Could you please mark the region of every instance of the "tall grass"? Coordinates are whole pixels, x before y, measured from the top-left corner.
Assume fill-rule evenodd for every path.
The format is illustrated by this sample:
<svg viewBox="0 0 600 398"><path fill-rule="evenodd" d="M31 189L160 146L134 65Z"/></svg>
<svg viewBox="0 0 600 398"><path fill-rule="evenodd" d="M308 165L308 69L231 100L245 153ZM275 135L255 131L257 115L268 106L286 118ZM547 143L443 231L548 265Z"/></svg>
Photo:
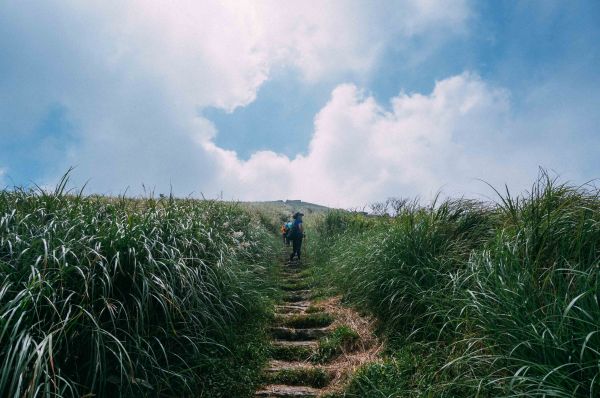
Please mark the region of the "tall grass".
<svg viewBox="0 0 600 398"><path fill-rule="evenodd" d="M136 200L71 195L64 192L66 180L53 192L16 190L0 192L0 395L4 397L71 396L241 396L247 392L230 392L236 382L249 391L252 387L232 365L242 368L243 362L261 356L249 351L261 330L257 326L266 311L266 295L269 289L268 269L273 256L272 237L256 219L235 205L212 201L178 200L171 198Z"/></svg>
<svg viewBox="0 0 600 398"><path fill-rule="evenodd" d="M514 199L507 195L503 197L499 211L504 216L505 224L483 251L472 256L465 278L472 278L472 286L463 300L465 311L489 346L489 355L472 350L467 352L466 359L485 361L498 371L490 377L489 383L508 382L512 396L531 396L590 397L600 395L600 282L598 273L600 265L600 203L598 190L575 188L546 179L535 185L528 196ZM470 347L475 347L478 337L468 339Z"/></svg>
<svg viewBox="0 0 600 398"><path fill-rule="evenodd" d="M514 198L508 193L499 195L498 203L481 203L465 200L448 200L425 207L405 201L395 216L368 217L352 214L329 215L321 224L327 244L321 255L321 270L349 300L378 315L390 339L390 364L406 377L391 396L492 396L591 397L600 395L600 286L598 278L600 263L600 204L598 188L562 185L543 173L528 193ZM360 373L352 388L358 396L378 396L378 387L366 376L374 374L372 369Z"/></svg>

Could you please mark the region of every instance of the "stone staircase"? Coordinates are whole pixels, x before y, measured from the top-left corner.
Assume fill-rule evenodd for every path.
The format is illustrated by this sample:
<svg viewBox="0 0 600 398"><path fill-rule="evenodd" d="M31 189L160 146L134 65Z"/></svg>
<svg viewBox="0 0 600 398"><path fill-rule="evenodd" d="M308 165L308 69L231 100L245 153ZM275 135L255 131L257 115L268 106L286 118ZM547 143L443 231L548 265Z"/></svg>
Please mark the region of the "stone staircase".
<svg viewBox="0 0 600 398"><path fill-rule="evenodd" d="M271 329L272 341L272 358L264 372L265 385L255 393L255 397L291 397L304 398L319 397L322 388L328 385L332 376L326 368L314 364L310 362L318 347L318 339L328 335L333 318L328 314L320 311L311 305L311 294L310 289L305 280L304 267L299 263L283 264L281 288L284 292L282 304L276 306L274 323Z"/></svg>

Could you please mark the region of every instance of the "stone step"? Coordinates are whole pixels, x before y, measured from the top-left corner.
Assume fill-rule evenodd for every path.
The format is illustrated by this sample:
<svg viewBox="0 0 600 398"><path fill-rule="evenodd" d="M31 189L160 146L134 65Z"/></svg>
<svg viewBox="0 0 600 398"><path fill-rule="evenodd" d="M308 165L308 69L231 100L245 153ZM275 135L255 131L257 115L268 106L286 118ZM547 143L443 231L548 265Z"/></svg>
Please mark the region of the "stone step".
<svg viewBox="0 0 600 398"><path fill-rule="evenodd" d="M281 284L280 286L281 290L288 292L295 292L304 291L309 287L307 283L301 282L302 283L297 283Z"/></svg>
<svg viewBox="0 0 600 398"><path fill-rule="evenodd" d="M307 263L290 263L286 262L281 269L282 271L287 272L285 271L292 272L301 272L306 270L311 266Z"/></svg>
<svg viewBox="0 0 600 398"><path fill-rule="evenodd" d="M294 304L284 305L276 305L275 308L275 313L278 314L300 314L304 313L309 306L309 304L304 305L304 302L295 302Z"/></svg>
<svg viewBox="0 0 600 398"><path fill-rule="evenodd" d="M292 328L320 328L329 326L334 320L333 316L325 312L313 312L309 313L303 312L305 313L295 313L275 314L275 324Z"/></svg>
<svg viewBox="0 0 600 398"><path fill-rule="evenodd" d="M310 290L300 290L298 291L292 292L287 294L283 296L283 301L286 302L290 303L302 301L306 301L310 296Z"/></svg>
<svg viewBox="0 0 600 398"><path fill-rule="evenodd" d="M297 341L277 340L273 340L272 345L276 347L295 347L310 348L315 349L319 346L317 341Z"/></svg>
<svg viewBox="0 0 600 398"><path fill-rule="evenodd" d="M310 288L308 285L307 279L304 277L298 277L280 276L280 286L278 286L282 289L287 286L292 285L299 285L301 284L307 286L303 289L307 289Z"/></svg>
<svg viewBox="0 0 600 398"><path fill-rule="evenodd" d="M316 388L322 388L328 385L332 378L332 374L322 367L313 365L306 362L292 361L272 360L264 371L264 378L265 382L270 383L284 385L304 386Z"/></svg>
<svg viewBox="0 0 600 398"><path fill-rule="evenodd" d="M294 291L305 290L310 289L310 285L308 281L304 278L290 278L286 277L281 280L279 286L281 290L288 291Z"/></svg>
<svg viewBox="0 0 600 398"><path fill-rule="evenodd" d="M273 359L291 361L302 361L302 362L310 360L315 354L318 348L318 342L314 340L304 341L297 341L275 340L271 342L270 354Z"/></svg>
<svg viewBox="0 0 600 398"><path fill-rule="evenodd" d="M288 397L301 398L313 398L319 395L320 390L314 388L302 386L274 385L269 385L260 390L255 393L255 397L272 398L284 398Z"/></svg>
<svg viewBox="0 0 600 398"><path fill-rule="evenodd" d="M277 340L298 341L303 341L316 340L320 338L329 334L331 329L327 328L309 328L303 329L283 327L272 327L271 331L273 338Z"/></svg>
<svg viewBox="0 0 600 398"><path fill-rule="evenodd" d="M290 267L285 267L280 270L280 275L282 276L297 277L304 277L308 276L308 272L306 268Z"/></svg>
<svg viewBox="0 0 600 398"><path fill-rule="evenodd" d="M290 361L271 359L265 369L265 371L270 373L277 372L282 370L307 369L311 369L315 367L315 366L309 363L301 361Z"/></svg>
<svg viewBox="0 0 600 398"><path fill-rule="evenodd" d="M285 268L280 272L280 276L283 277L300 278L304 278L308 276L306 272L305 273L306 268Z"/></svg>
<svg viewBox="0 0 600 398"><path fill-rule="evenodd" d="M299 267L303 267L303 265L304 265L302 261L295 259L290 261L288 256L284 264L284 268Z"/></svg>

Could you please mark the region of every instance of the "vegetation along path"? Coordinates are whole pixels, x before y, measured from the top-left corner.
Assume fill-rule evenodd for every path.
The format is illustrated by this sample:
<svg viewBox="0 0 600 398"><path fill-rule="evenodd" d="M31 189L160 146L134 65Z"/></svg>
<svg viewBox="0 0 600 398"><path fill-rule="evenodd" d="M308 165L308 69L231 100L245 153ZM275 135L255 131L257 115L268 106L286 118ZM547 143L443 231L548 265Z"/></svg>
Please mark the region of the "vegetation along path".
<svg viewBox="0 0 600 398"><path fill-rule="evenodd" d="M264 384L256 393L254 397L337 397L336 393L352 371L364 362L372 360L378 350L371 332L372 320L361 317L352 310L341 308L337 298L319 301L313 299L309 281L310 276L308 267L298 262L293 262L282 265L280 287L282 291L282 303L276 306L271 331L271 359L264 371Z"/></svg>

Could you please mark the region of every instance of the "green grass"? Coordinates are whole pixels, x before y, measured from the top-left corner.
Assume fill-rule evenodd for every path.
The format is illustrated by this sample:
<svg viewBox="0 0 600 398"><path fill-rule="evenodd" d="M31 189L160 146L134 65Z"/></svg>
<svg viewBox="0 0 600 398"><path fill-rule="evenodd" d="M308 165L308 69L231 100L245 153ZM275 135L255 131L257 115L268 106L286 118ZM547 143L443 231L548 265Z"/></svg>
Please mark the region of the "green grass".
<svg viewBox="0 0 600 398"><path fill-rule="evenodd" d="M437 343L411 343L405 342L405 344L389 347L384 359L380 361L364 365L353 375L342 396L349 398L371 398L404 397L416 398L425 397L496 397L483 387L478 389L468 384L464 384L457 378L460 374L456 372L438 372L445 365L444 359L451 354L451 347L447 347Z"/></svg>
<svg viewBox="0 0 600 398"><path fill-rule="evenodd" d="M66 177L54 192L16 190L0 192L0 369L0 396L25 397L83 396L90 393L99 396L248 396L258 379L257 369L268 353L264 329L269 307L268 297L273 289L273 236L251 215L236 205L213 201L179 200L169 198L137 200L76 195L65 193Z"/></svg>
<svg viewBox="0 0 600 398"><path fill-rule="evenodd" d="M396 201L391 215L369 216L346 212L328 213L316 225L322 245L311 249L317 265L312 267L316 281L333 281L333 291L343 293L347 301L376 315L380 320L381 331L391 342L385 365L374 365L358 375L356 382L368 397L366 388L385 391L388 396L425 396L588 397L598 395L600 388L600 279L600 191L592 186L575 187L560 183L542 173L529 192L516 197L509 193L499 194L497 203L483 203L463 199L439 201L427 206L408 201ZM428 366L412 366L411 361L396 353L415 345L442 348L420 352L420 360ZM376 374L398 371L402 374L402 384L394 387Z"/></svg>
<svg viewBox="0 0 600 398"><path fill-rule="evenodd" d="M354 346L358 341L360 337L357 332L347 325L339 325L329 335L320 339L318 347L312 361L319 363L325 363L335 358L345 351L352 350Z"/></svg>
<svg viewBox="0 0 600 398"><path fill-rule="evenodd" d="M399 364L393 360L386 360L385 362L368 364L359 369L352 379L346 391L345 397L377 398L398 397L399 392L407 390L409 386L410 374Z"/></svg>
<svg viewBox="0 0 600 398"><path fill-rule="evenodd" d="M295 280L291 281L289 280L279 285L282 290L287 291L292 291L305 290L310 289L310 285L305 281L300 279L299 280Z"/></svg>
<svg viewBox="0 0 600 398"><path fill-rule="evenodd" d="M310 359L313 355L314 351L311 347L299 346L272 346L270 350L270 354L273 359L287 361L305 361Z"/></svg>
<svg viewBox="0 0 600 398"><path fill-rule="evenodd" d="M298 386L307 386L317 388L321 388L327 386L331 379L330 375L323 369L315 367L301 367L297 368L284 369L265 375L265 383L274 384L282 384Z"/></svg>
<svg viewBox="0 0 600 398"><path fill-rule="evenodd" d="M305 313L308 314L310 314L319 313L324 311L324 308L320 306L312 304L306 309Z"/></svg>

